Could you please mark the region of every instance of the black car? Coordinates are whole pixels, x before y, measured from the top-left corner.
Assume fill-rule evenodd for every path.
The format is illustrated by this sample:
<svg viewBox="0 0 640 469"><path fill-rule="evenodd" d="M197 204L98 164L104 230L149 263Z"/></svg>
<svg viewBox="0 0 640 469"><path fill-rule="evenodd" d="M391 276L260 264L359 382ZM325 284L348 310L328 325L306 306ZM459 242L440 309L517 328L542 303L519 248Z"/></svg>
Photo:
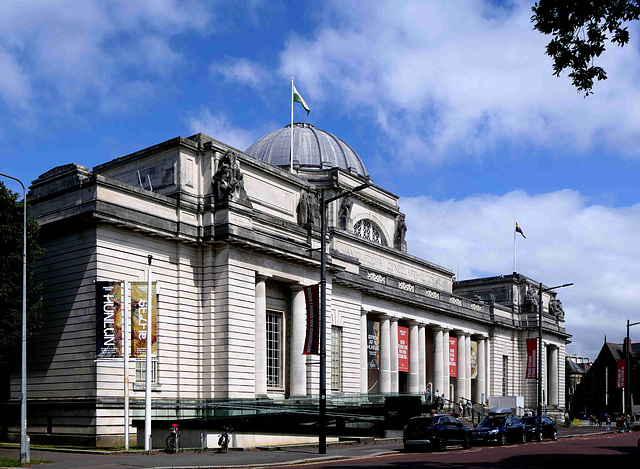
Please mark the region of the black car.
<svg viewBox="0 0 640 469"><path fill-rule="evenodd" d="M449 415L441 414L430 416L413 417L409 420L404 429L403 438L404 450L428 448L443 452L448 444L459 444L466 449L470 448L472 443L472 439L470 430L455 418Z"/></svg>
<svg viewBox="0 0 640 469"><path fill-rule="evenodd" d="M526 443L527 437L524 424L517 417L511 416L503 416L493 416L483 420L471 431L474 443L496 443L503 446L509 442Z"/></svg>
<svg viewBox="0 0 640 469"><path fill-rule="evenodd" d="M527 439L531 441L535 440L538 441L543 441L544 438L549 438L554 441L558 439L558 433L556 425L549 417L545 416L540 417L536 416L525 417L521 420L525 426L525 430L527 435Z"/></svg>

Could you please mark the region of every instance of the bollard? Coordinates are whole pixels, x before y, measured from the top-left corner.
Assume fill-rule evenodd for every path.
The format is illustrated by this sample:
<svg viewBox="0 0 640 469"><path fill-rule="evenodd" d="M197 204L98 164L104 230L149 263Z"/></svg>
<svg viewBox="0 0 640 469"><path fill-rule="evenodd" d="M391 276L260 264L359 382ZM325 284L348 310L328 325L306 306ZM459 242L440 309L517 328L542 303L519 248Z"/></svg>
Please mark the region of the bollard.
<svg viewBox="0 0 640 469"><path fill-rule="evenodd" d="M204 444L204 433L201 433L200 436L201 453L202 452L204 452L205 445Z"/></svg>
<svg viewBox="0 0 640 469"><path fill-rule="evenodd" d="M152 436L150 433L149 438L149 447L148 454L150 455L152 452L153 445L152 444Z"/></svg>

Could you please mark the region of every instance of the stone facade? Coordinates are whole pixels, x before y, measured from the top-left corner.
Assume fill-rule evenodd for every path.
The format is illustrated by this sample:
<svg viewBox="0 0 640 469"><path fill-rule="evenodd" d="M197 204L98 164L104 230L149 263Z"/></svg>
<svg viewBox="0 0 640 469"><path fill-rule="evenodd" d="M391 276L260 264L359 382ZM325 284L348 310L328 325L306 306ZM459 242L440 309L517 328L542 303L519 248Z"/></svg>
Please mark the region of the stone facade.
<svg viewBox="0 0 640 469"><path fill-rule="evenodd" d="M30 188L31 214L40 222L45 253L38 264L36 279L44 285L45 326L31 353L29 368L29 433L33 441L73 441L100 446L122 444L124 388L123 359L96 360L95 282L109 280L146 281L147 255L153 255L152 278L157 284L159 338L153 399L156 417L183 418L198 417L198 404L207 400L244 399L296 399L318 395L318 357L301 355L306 318L302 287L320 282L320 229L307 214L300 224L300 210L314 209L308 201L324 189L329 197L362 184L366 178L342 168L283 170L200 134L188 138L179 137L90 169L74 164L56 168L40 176ZM471 398L475 403L493 396L523 396L528 407L536 408L536 381L525 380L526 338L537 337L537 315L525 307L526 290L538 284L520 274L455 283L452 271L406 253L404 219L396 196L374 185L349 196L347 210L339 199L328 206L327 385L330 395L423 393L425 388L438 389L448 399ZM544 296L545 387L549 406L564 408L564 367L566 334L563 317L549 314L549 294ZM379 368L368 367L367 330L374 322L379 331ZM133 363L129 372L131 401L143 400L145 382ZM456 338L457 377L450 377L449 343ZM407 332L408 343L405 350L398 348L398 332ZM399 368L399 354L407 354L408 372ZM19 389L17 376L11 398L17 402Z"/></svg>

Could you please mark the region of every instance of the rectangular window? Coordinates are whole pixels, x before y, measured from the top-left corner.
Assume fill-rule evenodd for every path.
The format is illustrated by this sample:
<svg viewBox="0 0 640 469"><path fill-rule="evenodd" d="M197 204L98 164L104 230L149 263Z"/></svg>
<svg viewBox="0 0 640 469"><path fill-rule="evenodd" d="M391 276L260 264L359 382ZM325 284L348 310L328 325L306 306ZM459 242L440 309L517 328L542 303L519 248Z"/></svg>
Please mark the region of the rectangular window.
<svg viewBox="0 0 640 469"><path fill-rule="evenodd" d="M503 356L502 361L503 372L502 381L502 395L504 396L508 396L508 381L509 377L508 362L508 356Z"/></svg>
<svg viewBox="0 0 640 469"><path fill-rule="evenodd" d="M135 361L136 373L136 383L140 383L142 384L146 383L146 359L139 359ZM156 357L152 357L152 369L151 380L152 384L157 384L158 368L158 362Z"/></svg>
<svg viewBox="0 0 640 469"><path fill-rule="evenodd" d="M267 355L267 384L268 388L282 388L282 314L277 312L267 311L266 320L266 335L267 345L266 349Z"/></svg>
<svg viewBox="0 0 640 469"><path fill-rule="evenodd" d="M341 391L341 373L342 351L342 327L332 326L331 331L331 389L335 391Z"/></svg>

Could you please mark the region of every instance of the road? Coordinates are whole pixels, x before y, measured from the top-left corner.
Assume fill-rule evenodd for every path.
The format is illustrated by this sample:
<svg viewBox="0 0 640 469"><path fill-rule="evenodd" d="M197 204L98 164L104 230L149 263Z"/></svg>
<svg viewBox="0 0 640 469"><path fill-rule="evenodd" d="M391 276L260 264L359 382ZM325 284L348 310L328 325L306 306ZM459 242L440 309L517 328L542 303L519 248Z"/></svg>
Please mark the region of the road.
<svg viewBox="0 0 640 469"><path fill-rule="evenodd" d="M640 460L640 452L637 447L638 433L624 434L611 433L605 434L561 439L555 442L549 441L499 447L485 446L465 450L452 448L442 453L407 453L403 452L372 458L361 458L354 460L298 465L294 466L307 468L364 467L373 469L384 468L464 468L469 467L485 469L514 467L515 468L542 468L547 469L577 467L583 468L598 467L638 467ZM270 466L283 468L292 466Z"/></svg>

